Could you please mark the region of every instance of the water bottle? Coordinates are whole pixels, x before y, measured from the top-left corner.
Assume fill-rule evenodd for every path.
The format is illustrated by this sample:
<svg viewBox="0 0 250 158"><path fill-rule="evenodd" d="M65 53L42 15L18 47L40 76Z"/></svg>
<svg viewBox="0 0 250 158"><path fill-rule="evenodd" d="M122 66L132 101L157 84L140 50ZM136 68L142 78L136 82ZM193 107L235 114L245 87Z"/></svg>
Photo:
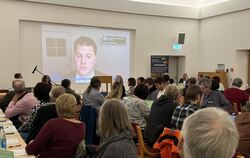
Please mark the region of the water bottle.
<svg viewBox="0 0 250 158"><path fill-rule="evenodd" d="M2 150L6 150L6 135L3 129L3 126L0 126L0 149Z"/></svg>

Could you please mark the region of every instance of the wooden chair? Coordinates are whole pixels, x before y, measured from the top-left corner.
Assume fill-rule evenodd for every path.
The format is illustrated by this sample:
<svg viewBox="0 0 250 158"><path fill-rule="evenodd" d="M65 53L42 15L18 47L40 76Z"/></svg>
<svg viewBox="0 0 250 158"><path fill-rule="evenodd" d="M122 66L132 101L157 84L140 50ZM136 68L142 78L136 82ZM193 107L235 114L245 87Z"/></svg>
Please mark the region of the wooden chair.
<svg viewBox="0 0 250 158"><path fill-rule="evenodd" d="M235 115L238 115L241 111L242 113L241 104L239 107L237 103L232 103L234 112L235 112Z"/></svg>
<svg viewBox="0 0 250 158"><path fill-rule="evenodd" d="M139 158L160 158L161 156L160 157L160 152L158 151L154 152L153 153L153 149L148 147L144 142L140 126L136 126L137 135L139 143ZM151 149L152 151L150 151Z"/></svg>

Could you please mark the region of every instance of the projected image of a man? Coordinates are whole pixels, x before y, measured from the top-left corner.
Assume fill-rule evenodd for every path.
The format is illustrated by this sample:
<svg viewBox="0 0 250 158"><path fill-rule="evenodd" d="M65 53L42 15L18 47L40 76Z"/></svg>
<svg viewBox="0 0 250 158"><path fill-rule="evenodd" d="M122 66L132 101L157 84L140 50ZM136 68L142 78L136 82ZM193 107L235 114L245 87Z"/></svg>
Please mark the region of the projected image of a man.
<svg viewBox="0 0 250 158"><path fill-rule="evenodd" d="M75 41L74 48L74 58L77 75L78 77L82 77L87 76L85 77L90 78L94 76L94 68L96 61L96 54L97 48L95 43L91 38L87 37L80 37Z"/></svg>

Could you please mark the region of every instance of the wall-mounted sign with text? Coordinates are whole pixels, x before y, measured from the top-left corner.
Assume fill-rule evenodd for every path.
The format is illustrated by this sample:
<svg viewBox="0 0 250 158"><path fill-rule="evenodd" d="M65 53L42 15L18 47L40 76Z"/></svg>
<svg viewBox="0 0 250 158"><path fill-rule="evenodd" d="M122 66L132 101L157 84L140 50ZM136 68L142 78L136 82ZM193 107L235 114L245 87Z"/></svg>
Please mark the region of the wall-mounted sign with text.
<svg viewBox="0 0 250 158"><path fill-rule="evenodd" d="M168 73L169 71L169 56L161 55L152 55L151 58L151 76L152 78L156 78L163 75L164 73Z"/></svg>

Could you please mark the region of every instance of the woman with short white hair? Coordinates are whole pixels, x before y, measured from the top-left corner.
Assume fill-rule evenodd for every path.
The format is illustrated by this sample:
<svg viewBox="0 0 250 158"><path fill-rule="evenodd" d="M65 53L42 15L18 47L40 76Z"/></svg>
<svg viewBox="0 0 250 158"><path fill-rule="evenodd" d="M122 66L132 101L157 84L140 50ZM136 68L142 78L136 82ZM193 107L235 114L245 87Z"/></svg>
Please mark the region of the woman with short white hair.
<svg viewBox="0 0 250 158"><path fill-rule="evenodd" d="M181 132L182 136L178 146L181 150L181 157L184 158L232 158L235 152L238 145L239 136L234 122L231 118L228 113L218 108L211 107L209 108L202 109L194 113L185 119Z"/></svg>

